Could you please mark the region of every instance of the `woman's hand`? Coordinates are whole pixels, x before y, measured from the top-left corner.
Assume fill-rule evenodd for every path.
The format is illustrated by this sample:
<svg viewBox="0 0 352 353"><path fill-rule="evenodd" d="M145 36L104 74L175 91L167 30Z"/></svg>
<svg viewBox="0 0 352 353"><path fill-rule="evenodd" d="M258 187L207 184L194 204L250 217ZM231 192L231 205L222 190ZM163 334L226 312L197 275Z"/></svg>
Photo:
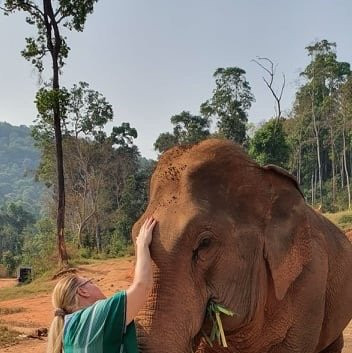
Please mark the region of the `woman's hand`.
<svg viewBox="0 0 352 353"><path fill-rule="evenodd" d="M136 240L136 243L137 247L149 247L150 244L152 240L152 233L155 226L157 222L153 217L148 217L145 221L141 228Z"/></svg>
<svg viewBox="0 0 352 353"><path fill-rule="evenodd" d="M157 222L153 217L147 218L142 226L136 240L137 249L136 253L137 259L136 258L135 276L132 285L127 290L127 302L126 321L127 325L132 321L144 304L153 284L152 260L150 255L149 246L152 240L152 234L154 227Z"/></svg>

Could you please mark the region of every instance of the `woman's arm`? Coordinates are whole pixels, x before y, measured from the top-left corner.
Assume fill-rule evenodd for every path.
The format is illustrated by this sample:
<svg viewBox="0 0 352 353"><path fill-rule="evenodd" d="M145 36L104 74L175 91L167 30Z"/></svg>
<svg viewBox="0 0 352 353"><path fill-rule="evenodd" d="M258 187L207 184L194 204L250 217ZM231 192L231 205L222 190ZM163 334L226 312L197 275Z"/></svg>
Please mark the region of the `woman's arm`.
<svg viewBox="0 0 352 353"><path fill-rule="evenodd" d="M136 240L136 257L137 255L134 279L132 285L126 290L127 298L126 325L127 325L132 321L144 304L148 294L153 285L152 266L149 248L152 238L152 234L156 221L152 218L148 218L143 225Z"/></svg>

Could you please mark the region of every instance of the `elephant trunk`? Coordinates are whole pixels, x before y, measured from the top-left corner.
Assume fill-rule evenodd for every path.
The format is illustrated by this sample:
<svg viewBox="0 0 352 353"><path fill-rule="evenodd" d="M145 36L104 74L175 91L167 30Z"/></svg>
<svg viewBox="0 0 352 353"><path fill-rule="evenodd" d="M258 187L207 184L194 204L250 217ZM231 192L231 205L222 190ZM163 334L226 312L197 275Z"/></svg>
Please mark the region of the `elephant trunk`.
<svg viewBox="0 0 352 353"><path fill-rule="evenodd" d="M191 346L192 340L187 322L182 322L183 313L174 313L170 310L169 312L151 312L147 311L142 313L137 320L137 331L139 347L140 352L145 353L187 353L191 352Z"/></svg>
<svg viewBox="0 0 352 353"><path fill-rule="evenodd" d="M201 303L195 303L193 294L188 291L184 293L174 290L178 287L173 285L173 289L161 288L156 284L149 298L145 307L140 313L136 319L136 323L139 348L142 353L187 353L191 352L192 348L193 339L199 331L203 322L203 307ZM187 288L187 286L181 286L177 288Z"/></svg>

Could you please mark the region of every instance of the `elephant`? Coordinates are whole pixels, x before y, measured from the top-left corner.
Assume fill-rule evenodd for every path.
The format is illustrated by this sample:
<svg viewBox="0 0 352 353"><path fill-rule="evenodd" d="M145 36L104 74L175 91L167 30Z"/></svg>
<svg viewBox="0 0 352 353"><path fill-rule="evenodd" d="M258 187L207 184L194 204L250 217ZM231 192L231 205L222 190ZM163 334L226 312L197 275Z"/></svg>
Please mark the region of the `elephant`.
<svg viewBox="0 0 352 353"><path fill-rule="evenodd" d="M261 167L249 157L239 145L228 140L208 139L195 145L171 148L161 156L150 180L148 202L145 212L133 226L132 237L135 240L141 226L147 217L154 216L157 220L150 249L153 262L153 287L145 305L136 320L137 333L140 351L144 353L181 353L202 352L281 353L337 353L343 350L343 331L352 318L352 245L341 230L307 204L295 178L286 171L274 165ZM206 311L209 301L217 303L234 312L234 316L222 316L222 322L227 340L228 349L215 344L212 348L201 339L201 330L210 331Z"/></svg>

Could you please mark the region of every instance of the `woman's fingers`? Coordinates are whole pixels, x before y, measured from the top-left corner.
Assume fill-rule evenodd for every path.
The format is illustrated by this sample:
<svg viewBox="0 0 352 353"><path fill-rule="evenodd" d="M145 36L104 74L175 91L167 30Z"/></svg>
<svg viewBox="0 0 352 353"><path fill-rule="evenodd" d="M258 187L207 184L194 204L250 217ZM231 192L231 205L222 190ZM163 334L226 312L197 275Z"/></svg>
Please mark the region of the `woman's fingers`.
<svg viewBox="0 0 352 353"><path fill-rule="evenodd" d="M153 219L149 227L149 229L154 229L155 226L157 222L155 219Z"/></svg>
<svg viewBox="0 0 352 353"><path fill-rule="evenodd" d="M146 228L150 228L150 227L154 221L154 218L152 217L148 217L145 222L144 225L145 223Z"/></svg>
<svg viewBox="0 0 352 353"><path fill-rule="evenodd" d="M155 226L155 225L157 222L152 216L150 217L148 217L144 222L140 230L139 235L143 233L149 232L152 231Z"/></svg>
<svg viewBox="0 0 352 353"><path fill-rule="evenodd" d="M151 217L149 218L149 222L148 226L150 227L154 221L154 219L155 218Z"/></svg>

